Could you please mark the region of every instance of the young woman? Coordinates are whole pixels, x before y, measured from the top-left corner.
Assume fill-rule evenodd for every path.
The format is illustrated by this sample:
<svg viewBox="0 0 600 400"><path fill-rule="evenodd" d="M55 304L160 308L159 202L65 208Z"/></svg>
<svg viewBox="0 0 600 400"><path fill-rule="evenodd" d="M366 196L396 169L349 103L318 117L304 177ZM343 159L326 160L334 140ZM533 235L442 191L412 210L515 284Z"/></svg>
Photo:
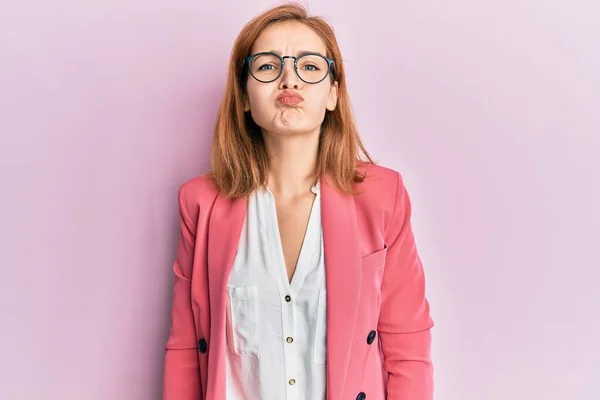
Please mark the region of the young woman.
<svg viewBox="0 0 600 400"><path fill-rule="evenodd" d="M320 18L310 17L300 5L280 5L249 21L236 40L230 60L226 91L216 121L211 156L211 171L183 184L179 190L180 236L174 271L175 278L171 329L166 348L163 400L367 400L432 400L433 373L430 352L432 322L425 294L423 269L415 245L410 220L410 200L399 172L375 164L363 147L352 116L342 59L332 28ZM359 158L359 148L367 159Z"/></svg>

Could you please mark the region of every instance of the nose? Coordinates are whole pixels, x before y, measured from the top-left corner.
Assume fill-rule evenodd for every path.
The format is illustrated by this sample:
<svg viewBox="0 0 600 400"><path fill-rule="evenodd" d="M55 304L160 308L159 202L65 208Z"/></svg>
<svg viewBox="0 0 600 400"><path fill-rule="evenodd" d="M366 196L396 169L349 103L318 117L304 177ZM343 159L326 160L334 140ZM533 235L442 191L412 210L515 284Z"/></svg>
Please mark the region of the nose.
<svg viewBox="0 0 600 400"><path fill-rule="evenodd" d="M282 73L281 87L286 88L298 88L300 81L298 77L294 68L294 58L287 58L283 60L285 61Z"/></svg>

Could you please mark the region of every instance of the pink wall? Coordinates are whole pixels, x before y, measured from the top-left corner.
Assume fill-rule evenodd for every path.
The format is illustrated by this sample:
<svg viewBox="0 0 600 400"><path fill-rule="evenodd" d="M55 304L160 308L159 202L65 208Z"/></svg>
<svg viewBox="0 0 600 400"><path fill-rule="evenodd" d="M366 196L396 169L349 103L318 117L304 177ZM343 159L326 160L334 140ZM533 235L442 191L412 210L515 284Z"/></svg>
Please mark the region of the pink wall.
<svg viewBox="0 0 600 400"><path fill-rule="evenodd" d="M552 0L419 2L311 0L313 10L331 17L346 59L357 118L369 150L383 164L402 171L413 197L415 229L429 279L428 289L435 320L436 400L590 400L600 398L599 194L600 72L600 7L597 0L562 2ZM223 86L226 63L232 41L246 19L273 3L266 1L243 2L58 0L13 2L0 6L0 171L2 194L0 206L0 317L2 345L0 360L0 400L158 400L171 290L171 269L176 239L176 190L181 183L207 167L211 127Z"/></svg>

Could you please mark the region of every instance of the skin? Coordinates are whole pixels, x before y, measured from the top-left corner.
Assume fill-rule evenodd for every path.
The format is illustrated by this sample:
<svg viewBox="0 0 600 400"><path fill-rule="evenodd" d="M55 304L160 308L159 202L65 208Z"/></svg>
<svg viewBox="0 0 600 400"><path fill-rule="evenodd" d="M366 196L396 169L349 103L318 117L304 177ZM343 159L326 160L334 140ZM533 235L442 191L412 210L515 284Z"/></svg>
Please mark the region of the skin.
<svg viewBox="0 0 600 400"><path fill-rule="evenodd" d="M308 179L308 174L313 171L316 165L320 128L327 110L333 111L337 105L338 85L337 81L332 83L329 77L316 84L308 84L299 79L294 70L292 59L285 59L286 63L282 75L275 81L268 83L261 83L249 75L245 103L245 111L250 111L253 119L261 128L270 161L270 170L268 176L268 188L274 194L280 236L288 278L291 282L295 270L315 195L311 190L313 182ZM313 30L304 24L292 21L287 21L274 24L264 30L254 43L250 54L266 51L279 51L282 56L297 56L300 51L318 52L325 55L327 51L326 45ZM276 98L285 90L293 90L303 97L304 101L294 106L282 105Z"/></svg>

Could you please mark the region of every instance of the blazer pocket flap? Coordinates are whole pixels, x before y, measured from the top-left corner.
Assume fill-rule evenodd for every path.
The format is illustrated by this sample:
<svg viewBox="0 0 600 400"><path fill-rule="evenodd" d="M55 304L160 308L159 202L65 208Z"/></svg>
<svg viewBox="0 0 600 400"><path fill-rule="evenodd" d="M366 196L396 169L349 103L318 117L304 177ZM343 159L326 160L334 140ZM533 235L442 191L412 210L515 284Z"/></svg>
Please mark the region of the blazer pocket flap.
<svg viewBox="0 0 600 400"><path fill-rule="evenodd" d="M367 255L362 257L362 268L363 272L375 268L384 264L386 259L387 249L387 245L384 245L384 248L376 251Z"/></svg>

